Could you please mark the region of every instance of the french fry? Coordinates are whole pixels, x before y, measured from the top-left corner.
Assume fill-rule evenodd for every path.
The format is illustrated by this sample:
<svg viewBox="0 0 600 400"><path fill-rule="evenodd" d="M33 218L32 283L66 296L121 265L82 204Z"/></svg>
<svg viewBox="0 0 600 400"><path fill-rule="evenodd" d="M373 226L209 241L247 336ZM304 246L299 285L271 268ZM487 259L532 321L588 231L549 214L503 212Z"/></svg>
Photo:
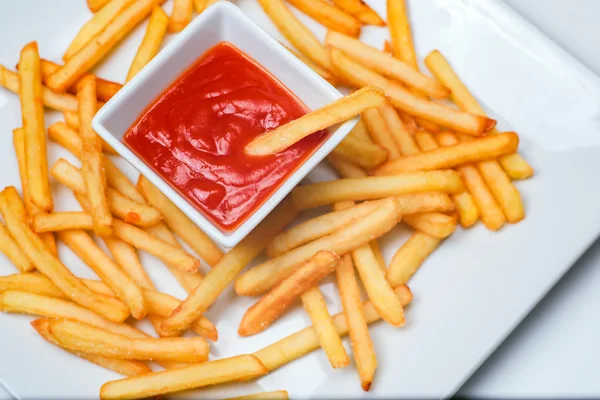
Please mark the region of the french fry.
<svg viewBox="0 0 600 400"><path fill-rule="evenodd" d="M25 132L25 148L28 189L32 202L45 211L52 211L53 203L48 174L46 140L42 99L42 92L41 69L37 43L32 41L22 49L20 59L21 68L19 72L19 90L22 115L23 128Z"/></svg>
<svg viewBox="0 0 600 400"><path fill-rule="evenodd" d="M162 216L156 209L149 205L135 202L122 195L115 190L109 187L106 191L109 209L116 216L130 223L145 227L154 225L161 220ZM59 159L51 169L52 176L60 182L75 192L85 196L86 192L85 184L81 172L67 161L64 159Z"/></svg>
<svg viewBox="0 0 600 400"><path fill-rule="evenodd" d="M321 347L313 327L312 326L303 329L263 348L253 354L265 365L269 372L270 372ZM332 319L338 333L342 337L349 333L349 323L345 311L335 315ZM381 319L379 313L370 301L362 303L362 310L367 324L375 322ZM402 285L395 288L395 292L403 306L408 305L412 300L412 294L410 290L407 286ZM364 384L369 382L364 382L363 389L368 390Z"/></svg>
<svg viewBox="0 0 600 400"><path fill-rule="evenodd" d="M332 70L328 54L325 48L308 28L298 20L284 3L283 0L258 0L264 11L279 31L294 47L311 60L321 67L329 71Z"/></svg>
<svg viewBox="0 0 600 400"><path fill-rule="evenodd" d="M478 136L492 129L495 125L495 120L489 118L460 111L445 106L422 98L411 93L399 84L384 77L352 60L336 49L330 49L331 61L335 69L354 85L358 87L373 86L381 88L389 98L394 107L409 114L438 124L465 134Z"/></svg>
<svg viewBox="0 0 600 400"><path fill-rule="evenodd" d="M207 8L218 1L219 0L194 0L194 6L197 13L199 14L201 13Z"/></svg>
<svg viewBox="0 0 600 400"><path fill-rule="evenodd" d="M133 317L137 319L141 319L145 317L146 313L145 299L140 286L139 286L107 255L102 250L87 233L81 230L67 230L59 233L59 239L63 242L99 276L129 308Z"/></svg>
<svg viewBox="0 0 600 400"><path fill-rule="evenodd" d="M191 21L194 8L193 0L174 0L172 9L171 16L168 22L168 29L170 33L174 33L182 31Z"/></svg>
<svg viewBox="0 0 600 400"><path fill-rule="evenodd" d="M150 17L150 19L146 29L145 35L141 43L133 60L127 75L126 82L133 78L144 66L150 62L159 51L163 40L166 33L169 22L169 18L160 6L155 6Z"/></svg>
<svg viewBox="0 0 600 400"><path fill-rule="evenodd" d="M516 223L525 218L525 212L521 197L518 191L500 165L497 160L489 160L477 163L477 168L491 191L498 202L509 223ZM514 154L516 150L507 154ZM503 134L499 134L493 137L498 137Z"/></svg>
<svg viewBox="0 0 600 400"><path fill-rule="evenodd" d="M324 299L319 287L315 286L302 293L301 298L304 308L309 316L317 334L320 343L326 353L333 368L341 368L347 366L350 360L342 344L341 339L337 333L333 324Z"/></svg>
<svg viewBox="0 0 600 400"><path fill-rule="evenodd" d="M462 110L481 115L485 115L485 112L463 83L445 58L439 51L435 50L428 55L425 59L425 63L434 76L446 85L452 92L451 100ZM511 179L525 179L531 177L534 173L533 169L522 156L517 153L513 153L499 158L500 163ZM495 129L491 133L498 133Z"/></svg>
<svg viewBox="0 0 600 400"><path fill-rule="evenodd" d="M384 258L381 249L377 240L372 240L369 244L374 255L382 272L386 273L387 269L387 266Z"/></svg>
<svg viewBox="0 0 600 400"><path fill-rule="evenodd" d="M88 42L76 53L67 60L64 65L57 70L48 78L47 83L48 87L55 91L62 93L70 87L82 77L110 52L114 47L144 19L150 14L155 5L161 4L164 0L138 0L133 2L121 12L99 33L93 39Z"/></svg>
<svg viewBox="0 0 600 400"><path fill-rule="evenodd" d="M79 118L77 112L65 111L64 110L63 114L66 124L71 128L79 132L80 127ZM114 155L119 155L111 146L102 139L101 140L102 146L102 150L105 154Z"/></svg>
<svg viewBox="0 0 600 400"><path fill-rule="evenodd" d="M438 213L428 213L424 214L418 214L405 216L404 221L406 224L418 230L437 238L444 238L452 234L456 228L456 217Z"/></svg>
<svg viewBox="0 0 600 400"><path fill-rule="evenodd" d="M464 187L458 174L450 169L440 171L434 171L411 173L382 177L370 177L354 179L342 179L334 181L298 186L292 192L292 199L297 209L301 210L344 201L354 201L371 200L400 195L436 191L447 193L454 193L464 191Z"/></svg>
<svg viewBox="0 0 600 400"><path fill-rule="evenodd" d="M129 314L127 309L120 301L101 296L95 295L84 285L49 251L41 240L14 211L20 203L23 208L21 201L14 187L7 187L0 194L0 211L11 235L23 250L39 272L47 277L64 293L75 302L91 309L110 320L120 322L127 318Z"/></svg>
<svg viewBox="0 0 600 400"><path fill-rule="evenodd" d="M442 99L447 98L451 92L435 79L425 75L415 70L409 65L402 61L391 56L347 35L329 30L325 40L326 44L341 51L351 58L371 69L389 78L397 80L430 96L435 99Z"/></svg>
<svg viewBox="0 0 600 400"><path fill-rule="evenodd" d="M77 94L79 105L79 110L80 132L82 140L82 175L86 190L86 195L90 203L90 211L93 220L95 233L101 236L110 236L112 233L112 214L109 208L106 193L106 179L103 166L104 162L104 156L101 151L101 144L99 136L92 129L92 120L97 110L96 87L96 81L94 76L86 76L83 80Z"/></svg>
<svg viewBox="0 0 600 400"><path fill-rule="evenodd" d="M288 392L285 390L277 390L279 391L265 392L248 395L240 396L233 398L229 398L225 400L288 400L289 398Z"/></svg>
<svg viewBox="0 0 600 400"><path fill-rule="evenodd" d="M391 161L400 157L400 152L392 134L390 131L388 126L383 118L377 109L371 109L363 111L362 118L364 120L373 141L380 146L388 150L388 159Z"/></svg>
<svg viewBox="0 0 600 400"><path fill-rule="evenodd" d="M377 107L385 104L386 98L382 91L374 87L366 87L307 114L284 125L258 136L245 146L245 152L252 155L264 155L276 153L289 147L309 135L351 118L370 108Z"/></svg>
<svg viewBox="0 0 600 400"><path fill-rule="evenodd" d="M386 274L387 281L393 286L403 285L407 283L429 255L438 247L442 240L422 232L415 232L398 250L393 257Z"/></svg>
<svg viewBox="0 0 600 400"><path fill-rule="evenodd" d="M258 295L265 292L289 276L297 266L303 263L320 250L328 250L342 255L377 238L392 229L397 223L401 214L397 201L393 199L381 200L380 205L370 213L348 224L343 228L331 234L299 247L250 269L241 275L235 282L234 288L238 295Z"/></svg>
<svg viewBox="0 0 600 400"><path fill-rule="evenodd" d="M448 147L444 147L424 153L404 157L385 164L374 171L374 175L388 175L406 172L423 171L428 171L454 167L479 161L492 159L504 154L508 154L515 151L518 146L519 140L518 136L513 132L504 132L506 133L492 136L488 136L474 140L461 143Z"/></svg>
<svg viewBox="0 0 600 400"><path fill-rule="evenodd" d="M115 399L134 399L150 397L190 389L234 381L248 380L258 377L267 373L267 369L254 355L242 355L183 367L175 370L155 372L138 377L133 377L105 383L100 389L100 398L104 400Z"/></svg>
<svg viewBox="0 0 600 400"><path fill-rule="evenodd" d="M41 295L55 298L66 299L70 299L61 291L47 278L43 275L38 273L17 273L15 274L0 277L0 293L8 291L19 291Z"/></svg>
<svg viewBox="0 0 600 400"><path fill-rule="evenodd" d="M404 62L416 70L418 65L416 55L413 44L412 36L407 9L405 0L387 0L387 15L389 31L390 31L392 52L393 56Z"/></svg>
<svg viewBox="0 0 600 400"><path fill-rule="evenodd" d="M388 158L388 150L374 143L348 135L342 141L333 151L332 154L356 164L366 169L371 170L384 163Z"/></svg>
<svg viewBox="0 0 600 400"><path fill-rule="evenodd" d="M22 272L26 272L34 270L36 268L34 266L11 236L4 225L5 224L0 223L0 252L4 254L13 264L18 270Z"/></svg>
<svg viewBox="0 0 600 400"><path fill-rule="evenodd" d="M386 24L377 13L370 8L364 1L360 0L333 0L333 4L337 7L346 12L354 16L364 25L386 26Z"/></svg>
<svg viewBox="0 0 600 400"><path fill-rule="evenodd" d="M42 101L44 106L60 111L67 112L67 111L76 112L78 105L76 97L70 94L62 94L53 92L45 86L42 86ZM10 91L16 94L20 94L20 86L18 73L11 71L0 65L0 85Z"/></svg>
<svg viewBox="0 0 600 400"><path fill-rule="evenodd" d="M332 4L322 0L286 0L292 5L322 25L334 31L341 32L352 37L359 37L361 30L361 24L356 18Z"/></svg>
<svg viewBox="0 0 600 400"><path fill-rule="evenodd" d="M364 122L364 121L361 117L355 126L349 133L348 135L365 141L372 142L372 140L368 131L368 129Z"/></svg>
<svg viewBox="0 0 600 400"><path fill-rule="evenodd" d="M401 154L405 156L421 153L413 137L405 128L396 110L389 105L384 105L378 109L378 110L385 122Z"/></svg>
<svg viewBox="0 0 600 400"><path fill-rule="evenodd" d="M163 321L162 328L167 331L180 331L186 329L191 323L199 318L234 279L239 272L266 247L267 243L289 223L295 217L297 213L290 201L286 199L264 220L247 236L221 259L217 265L209 272L201 283L193 290L185 301L175 310L169 318Z"/></svg>
<svg viewBox="0 0 600 400"><path fill-rule="evenodd" d="M315 285L322 279L330 273L333 272L339 261L339 256L333 252L321 250L317 252L296 268L290 275L275 286L257 302L246 311L240 323L238 330L238 334L242 336L250 336L261 332L266 329L283 314L288 307L301 295Z"/></svg>
<svg viewBox="0 0 600 400"><path fill-rule="evenodd" d="M309 67L324 79L328 81L331 85L335 86L339 83L338 78L333 75L330 71L322 67L315 63L305 55L299 52L293 48L285 44L280 42L282 46L283 46L301 61Z"/></svg>
<svg viewBox="0 0 600 400"><path fill-rule="evenodd" d="M207 360L208 354L208 344L202 337L184 338L132 338L114 333L82 323L67 320L51 319L38 319L31 323L34 328L44 325L48 327L58 345L72 351L94 354L106 357L121 359L156 360L187 362L202 362Z"/></svg>
<svg viewBox="0 0 600 400"><path fill-rule="evenodd" d="M117 15L133 2L133 0L110 0L106 6L93 15L91 19L83 25L71 43L63 56L63 60L66 61L78 52L89 42L107 27L110 22L114 20Z"/></svg>
<svg viewBox="0 0 600 400"><path fill-rule="evenodd" d="M366 171L359 166L337 155L331 153L327 156L327 160L332 167L337 171L344 170L351 174L357 174L357 177L365 177L369 176Z"/></svg>
<svg viewBox="0 0 600 400"><path fill-rule="evenodd" d="M94 13L102 9L109 1L110 0L87 0L87 4L90 11L94 12Z"/></svg>
<svg viewBox="0 0 600 400"><path fill-rule="evenodd" d="M211 241L209 237L196 226L191 220L145 177L140 176L137 187L151 206L158 210L162 215L167 226L185 242L189 246L205 261L211 266L215 266L220 261L223 256L223 252Z"/></svg>

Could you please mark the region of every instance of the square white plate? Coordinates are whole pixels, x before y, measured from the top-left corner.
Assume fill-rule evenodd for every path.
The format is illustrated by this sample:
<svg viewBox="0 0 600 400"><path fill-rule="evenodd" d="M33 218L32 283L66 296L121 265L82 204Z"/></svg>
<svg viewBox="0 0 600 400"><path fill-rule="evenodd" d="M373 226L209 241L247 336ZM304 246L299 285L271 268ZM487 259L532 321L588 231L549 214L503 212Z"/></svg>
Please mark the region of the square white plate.
<svg viewBox="0 0 600 400"><path fill-rule="evenodd" d="M407 326L399 330L380 322L371 329L380 364L370 393L362 393L354 367L332 371L323 352L316 351L256 381L194 392L198 398L217 398L286 388L293 398L318 397L439 397L451 395L499 344L600 233L600 189L596 183L596 171L600 170L600 80L506 7L494 0L410 0L415 40L420 57L437 47L444 53L478 98L483 99L503 130L516 130L521 136L521 152L537 171L535 178L517 183L527 207L527 220L496 233L489 232L480 224L468 231L458 230L426 263L410 283L415 298L407 313ZM120 376L70 355L44 342L28 324L30 317L0 314L0 382L17 398L95 398L101 385ZM83 0L22 0L8 4L0 15L0 63L11 68L17 61L20 48L29 40L38 40L42 56L58 61L68 43L89 15ZM309 319L297 308L260 335L242 339L235 333L242 314L255 299L236 298L229 289L207 314L218 326L221 339L212 346L213 358L254 351L307 325ZM0 90L0 186L20 184L11 141L11 129L20 125L19 103L14 95ZM98 70L100 76L122 81L144 30L139 27ZM143 260L159 289L183 298L183 291L160 263L143 253ZM270 33L280 37L254 0L237 0L237 4ZM410 233L400 227L384 237L382 242L387 260ZM67 250L61 247L61 258L78 275L93 278L93 274ZM381 48L388 32L377 28L364 28L362 39ZM76 203L65 189L56 187L56 201L61 210L76 209ZM322 285L332 313L340 310L339 299L331 282ZM335 175L323 164L308 177L308 182L331 178ZM0 275L17 272L3 257L0 261ZM67 154L53 144L49 148L51 162ZM300 16L321 38L325 30L304 16ZM368 2L384 15L384 0L372 0ZM133 171L125 162L120 164L135 178ZM59 116L48 113L48 124Z"/></svg>

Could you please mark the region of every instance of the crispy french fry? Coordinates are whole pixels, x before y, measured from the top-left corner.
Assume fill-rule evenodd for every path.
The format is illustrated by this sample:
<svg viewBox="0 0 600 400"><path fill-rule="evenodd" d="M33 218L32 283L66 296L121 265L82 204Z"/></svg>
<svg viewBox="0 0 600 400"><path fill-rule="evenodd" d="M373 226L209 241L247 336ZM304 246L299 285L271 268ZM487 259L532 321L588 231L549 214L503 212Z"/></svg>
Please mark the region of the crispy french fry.
<svg viewBox="0 0 600 400"><path fill-rule="evenodd" d="M95 133L91 126L93 118L97 110L96 87L96 78L90 75L84 78L80 87L77 93L77 97L79 102L79 111L80 131L82 142L82 154L81 158L82 166L82 175L86 190L86 195L90 203L90 211L93 220L95 233L101 236L110 236L113 230L112 225L112 214L109 209L106 191L106 179L103 165L104 163L104 156L101 151L101 144L99 136Z"/></svg>
<svg viewBox="0 0 600 400"><path fill-rule="evenodd" d="M157 209L162 215L167 226L175 233L205 261L211 266L215 266L220 261L223 256L223 252L213 243L207 235L203 232L176 206L145 177L140 176L137 187L151 206Z"/></svg>
<svg viewBox="0 0 600 400"><path fill-rule="evenodd" d="M393 286L403 285L407 283L428 256L438 247L442 240L434 237L422 232L415 232L408 241L403 244L393 257L386 274L386 280Z"/></svg>
<svg viewBox="0 0 600 400"><path fill-rule="evenodd" d="M333 0L333 4L337 7L346 12L354 16L364 25L386 26L386 24L377 13L370 8L364 1L360 0Z"/></svg>
<svg viewBox="0 0 600 400"><path fill-rule="evenodd" d="M145 317L146 313L145 299L141 288L99 247L87 233L81 230L67 230L59 233L59 238L63 242L99 276L129 308L133 317L137 319L141 319Z"/></svg>
<svg viewBox="0 0 600 400"><path fill-rule="evenodd" d="M349 133L348 135L363 140L370 142L372 142L372 140L368 131L368 129L364 122L364 121L361 117L355 126Z"/></svg>
<svg viewBox="0 0 600 400"><path fill-rule="evenodd" d="M102 9L109 1L110 0L87 0L87 4L90 11L94 12L94 13Z"/></svg>
<svg viewBox="0 0 600 400"><path fill-rule="evenodd" d="M289 147L308 135L354 117L367 109L384 105L386 100L384 93L376 87L366 87L307 114L284 125L262 134L251 141L245 148L246 153L254 155L264 155L276 153Z"/></svg>
<svg viewBox="0 0 600 400"><path fill-rule="evenodd" d="M274 370L320 347L319 342L313 327L307 327L272 344L254 353L254 354L266 367L269 372ZM339 335L344 336L349 333L349 323L345 311L335 315L332 319ZM376 309L370 301L362 303L362 310L367 324L375 322L381 319ZM395 288L395 292L403 306L408 305L412 300L412 294L407 286L403 285ZM368 390L371 381L363 382L363 389Z"/></svg>
<svg viewBox="0 0 600 400"><path fill-rule="evenodd" d="M411 93L399 84L380 75L374 71L352 60L336 49L330 49L331 61L335 70L339 72L356 87L373 86L381 88L390 99L391 103L397 108L409 114L438 124L465 134L478 136L492 129L495 125L495 120L489 118L460 111L422 98Z"/></svg>
<svg viewBox="0 0 600 400"><path fill-rule="evenodd" d="M326 44L341 51L353 59L381 74L389 78L400 81L426 94L435 99L442 99L447 98L451 92L435 79L425 75L415 70L409 65L402 61L391 56L349 36L337 32L329 31L325 40Z"/></svg>
<svg viewBox="0 0 600 400"><path fill-rule="evenodd" d="M359 166L337 155L331 153L327 156L327 160L332 167L337 171L345 171L352 175L354 174L358 177L365 177L369 176L366 171Z"/></svg>
<svg viewBox="0 0 600 400"><path fill-rule="evenodd" d="M458 216L458 220L460 224L463 228L468 228L475 224L478 221L480 214L473 197L469 192L464 192L453 195L453 199L457 206Z"/></svg>
<svg viewBox="0 0 600 400"><path fill-rule="evenodd" d="M374 255L382 272L385 273L387 269L387 266L384 258L381 249L377 240L372 240L369 244Z"/></svg>
<svg viewBox="0 0 600 400"><path fill-rule="evenodd" d="M106 7L102 7L100 11L93 15L91 19L83 25L71 43L63 56L63 60L66 61L80 50L89 42L108 26L109 23L123 10L134 1L132 0L110 0Z"/></svg>
<svg viewBox="0 0 600 400"><path fill-rule="evenodd" d="M25 132L25 148L28 189L32 202L45 211L52 211L53 203L49 180L47 161L46 140L42 99L42 84L40 59L36 42L31 42L22 49L20 59L21 68L19 72L19 90L22 115L23 128Z"/></svg>
<svg viewBox="0 0 600 400"><path fill-rule="evenodd" d="M42 86L42 101L44 106L60 111L67 112L76 112L78 105L76 97L70 94L62 94L53 92L45 86ZM20 89L19 77L18 73L11 71L0 65L0 85L13 93L20 94Z"/></svg>
<svg viewBox="0 0 600 400"><path fill-rule="evenodd" d="M217 265L209 272L201 283L192 291L188 297L161 325L165 331L178 331L186 329L191 323L199 318L234 279L239 272L266 247L267 243L289 223L295 217L297 213L290 201L286 199L262 222L247 236L221 259Z"/></svg>
<svg viewBox="0 0 600 400"><path fill-rule="evenodd" d="M381 201L380 205L373 211L347 225L343 228L331 234L299 247L250 269L241 275L235 282L234 289L240 295L257 295L265 292L289 276L297 266L303 263L320 250L328 250L342 255L377 238L392 229L397 223L401 214L398 203L395 199L386 199Z"/></svg>
<svg viewBox="0 0 600 400"><path fill-rule="evenodd" d="M341 32L352 37L359 37L361 30L361 24L356 18L332 4L322 0L286 0L292 5L318 22L322 25L334 31Z"/></svg>
<svg viewBox="0 0 600 400"><path fill-rule="evenodd" d="M37 329L38 326L48 326L58 345L72 351L87 353L120 359L157 360L188 362L202 362L207 360L208 354L208 344L202 337L184 338L133 338L113 333L109 331L79 322L55 319L39 319L32 322L32 326Z"/></svg>
<svg viewBox="0 0 600 400"><path fill-rule="evenodd" d="M242 336L250 336L261 332L267 328L282 315L285 311L296 299L330 273L333 272L339 261L339 256L333 252L321 250L310 256L307 260L297 267L293 273L276 285L256 303L248 309L242 318L237 332Z"/></svg>
<svg viewBox="0 0 600 400"><path fill-rule="evenodd" d="M159 51L163 40L166 33L169 22L169 18L160 6L155 6L150 17L150 19L146 29L145 35L141 43L133 60L127 75L126 82L133 78L144 66L150 62ZM190 8L191 6L191 0L190 0Z"/></svg>
<svg viewBox="0 0 600 400"><path fill-rule="evenodd" d="M0 223L0 252L4 254L13 264L19 271L26 272L31 271L35 269L34 265L31 262L23 252L19 246L11 236L6 228L4 224Z"/></svg>
<svg viewBox="0 0 600 400"><path fill-rule="evenodd" d="M168 22L168 29L170 33L174 33L182 31L191 21L194 8L193 0L174 0L172 9L171 16Z"/></svg>
<svg viewBox="0 0 600 400"><path fill-rule="evenodd" d="M70 299L61 291L47 278L44 275L36 273L17 273L15 274L0 277L0 293L8 291L21 291L51 297L65 299Z"/></svg>
<svg viewBox="0 0 600 400"><path fill-rule="evenodd" d="M308 28L297 19L285 4L283 0L258 0L264 11L284 37L297 49L303 54L318 65L327 70L331 71L332 69L328 55L325 48Z"/></svg>
<svg viewBox="0 0 600 400"><path fill-rule="evenodd" d="M416 69L418 68L417 58L414 49L408 14L405 0L387 0L387 13L388 25L391 37L392 53L395 57Z"/></svg>
<svg viewBox="0 0 600 400"><path fill-rule="evenodd" d="M100 398L104 400L115 399L137 399L175 392L233 381L239 381L252 379L267 373L267 368L253 355L241 355L235 357L227 358L184 367L175 370L155 372L138 377L133 377L105 383L100 390Z"/></svg>
<svg viewBox="0 0 600 400"><path fill-rule="evenodd" d="M337 333L333 324L324 299L319 287L315 286L302 293L301 298L304 308L310 318L319 339L321 345L326 353L333 368L341 368L347 366L350 360L342 344L341 339Z"/></svg>
<svg viewBox="0 0 600 400"><path fill-rule="evenodd" d="M156 209L149 205L135 202L122 195L115 190L109 187L106 192L109 207L112 213L127 222L141 226L152 226L161 220L162 216ZM75 192L85 196L86 190L84 180L80 171L64 159L59 159L51 169L52 176L60 182Z"/></svg>
<svg viewBox="0 0 600 400"><path fill-rule="evenodd" d="M380 146L388 150L388 159L391 161L400 157L400 152L392 134L390 131L388 126L378 110L379 109L371 109L363 111L362 118L367 126L371 137L373 141Z"/></svg>
<svg viewBox="0 0 600 400"><path fill-rule="evenodd" d="M240 396L233 398L229 398L225 400L288 400L289 398L288 392L285 390L277 390L279 391L265 392L248 395Z"/></svg>
<svg viewBox="0 0 600 400"><path fill-rule="evenodd" d="M452 99L457 106L462 110L481 115L485 115L485 112L463 83L442 54L439 51L435 50L425 58L425 63L434 76L446 85L452 92ZM531 177L534 173L533 169L522 156L517 153L513 153L499 158L500 163L511 179L525 179ZM498 133L495 129L491 133Z"/></svg>
<svg viewBox="0 0 600 400"><path fill-rule="evenodd" d="M195 0L194 2L194 6L197 13L199 14L201 13L207 8L218 1L219 0Z"/></svg>
<svg viewBox="0 0 600 400"><path fill-rule="evenodd" d="M418 230L437 238L444 238L452 234L456 228L456 217L438 213L428 213L424 214L418 214L405 216L404 221L406 224Z"/></svg>
<svg viewBox="0 0 600 400"><path fill-rule="evenodd" d="M421 152L427 152L438 148L439 147L433 134L429 132L424 131L420 131L415 133L415 140L420 148Z"/></svg>
<svg viewBox="0 0 600 400"><path fill-rule="evenodd" d="M89 41L76 53L72 56L56 71L48 78L47 84L51 89L60 93L64 92L76 82L91 69L101 60L130 32L143 20L150 14L155 5L161 4L164 0L138 0L133 2L115 17L101 32L94 36L94 40Z"/></svg>
<svg viewBox="0 0 600 400"><path fill-rule="evenodd" d="M64 110L63 114L66 124L71 128L79 132L80 127L79 118L77 112L65 111ZM115 155L119 155L111 146L102 139L101 138L102 147L102 151L106 154Z"/></svg>
<svg viewBox="0 0 600 400"><path fill-rule="evenodd" d="M518 191L500 165L497 160L487 160L476 164L477 168L502 209L508 222L512 223L516 223L525 218L525 212L521 197ZM515 153L516 149L513 151L507 154ZM498 137L503 134L499 134L493 137Z"/></svg>
<svg viewBox="0 0 600 400"><path fill-rule="evenodd" d="M333 150L332 154L356 164L368 170L370 170L384 163L388 158L388 150L374 143L359 138L348 136Z"/></svg>
<svg viewBox="0 0 600 400"><path fill-rule="evenodd" d="M518 136L513 132L506 132L498 135L489 136L457 144L453 146L441 148L427 152L401 158L385 164L374 171L375 175L388 175L414 171L427 171L454 167L479 161L492 159L504 154L508 154L515 151L518 146L519 140Z"/></svg>
<svg viewBox="0 0 600 400"><path fill-rule="evenodd" d="M64 293L75 302L93 310L110 320L120 322L127 318L129 313L126 307L117 300L95 295L72 274L46 247L39 237L15 214L15 207L22 203L14 187L7 187L0 194L0 211L11 235L23 250L39 272L46 276Z"/></svg>
<svg viewBox="0 0 600 400"><path fill-rule="evenodd" d="M384 177L370 177L354 179L346 179L299 186L292 191L292 198L295 206L299 210L316 207L342 201L352 201L371 200L400 195L436 191L447 193L457 193L465 190L458 174L451 170L436 171L409 173Z"/></svg>
<svg viewBox="0 0 600 400"><path fill-rule="evenodd" d="M309 67L324 79L328 81L331 85L335 86L339 83L338 78L333 75L330 71L322 67L315 63L305 55L299 52L293 48L281 42L279 43L283 46L301 61Z"/></svg>
<svg viewBox="0 0 600 400"><path fill-rule="evenodd" d="M378 110L385 122L401 154L405 156L408 155L412 155L420 153L420 151L413 137L405 128L396 110L389 105L384 105L378 109Z"/></svg>

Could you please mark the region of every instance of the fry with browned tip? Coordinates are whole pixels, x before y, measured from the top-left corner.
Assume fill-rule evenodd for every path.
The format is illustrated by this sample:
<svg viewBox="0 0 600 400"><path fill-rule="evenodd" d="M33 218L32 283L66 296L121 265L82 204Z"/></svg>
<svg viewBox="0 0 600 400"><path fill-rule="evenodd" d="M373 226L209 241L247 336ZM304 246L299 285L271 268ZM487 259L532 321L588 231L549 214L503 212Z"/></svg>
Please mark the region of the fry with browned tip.
<svg viewBox="0 0 600 400"><path fill-rule="evenodd" d="M318 22L322 25L334 31L340 32L353 37L359 37L361 30L361 24L356 18L328 2L323 0L286 0L292 5Z"/></svg>

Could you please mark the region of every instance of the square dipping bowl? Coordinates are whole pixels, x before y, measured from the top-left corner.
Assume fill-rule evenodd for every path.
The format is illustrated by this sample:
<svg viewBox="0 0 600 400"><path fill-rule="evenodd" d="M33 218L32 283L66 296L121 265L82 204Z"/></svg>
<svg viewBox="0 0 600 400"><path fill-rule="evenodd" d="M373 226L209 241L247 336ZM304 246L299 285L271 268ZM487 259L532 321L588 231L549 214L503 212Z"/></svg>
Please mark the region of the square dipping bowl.
<svg viewBox="0 0 600 400"><path fill-rule="evenodd" d="M335 148L357 123L358 117L329 128L329 135L305 162L283 182L279 188L249 217L232 232L224 232L181 195L165 180L124 144L123 137L147 108L166 89L207 51L221 42L230 42L261 65L288 88L311 111L343 97L341 93L292 54L251 20L236 6L228 2L217 2L197 17L145 67L98 111L92 123L94 130L126 160L148 179L212 239L226 250L236 245L260 223L311 170L315 167Z"/></svg>

